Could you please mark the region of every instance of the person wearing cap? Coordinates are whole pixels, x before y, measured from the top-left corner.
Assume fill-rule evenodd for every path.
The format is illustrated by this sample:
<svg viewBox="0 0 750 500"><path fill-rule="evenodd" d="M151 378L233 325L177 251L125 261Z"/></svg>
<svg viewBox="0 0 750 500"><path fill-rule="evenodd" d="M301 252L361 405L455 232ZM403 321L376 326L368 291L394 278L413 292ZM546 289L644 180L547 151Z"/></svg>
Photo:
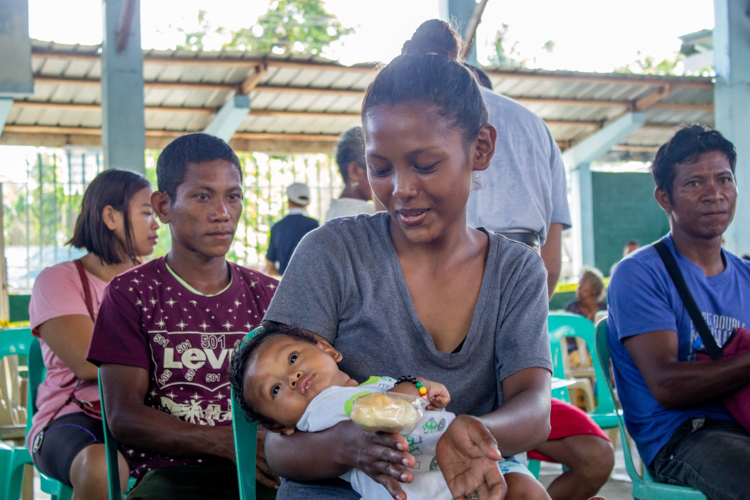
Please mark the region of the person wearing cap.
<svg viewBox="0 0 750 500"><path fill-rule="evenodd" d="M283 275L297 245L306 234L319 226L318 220L307 216L305 207L310 203L310 192L308 186L303 183L294 183L287 188L289 210L288 214L271 228L269 243L266 259L266 274L273 275Z"/></svg>

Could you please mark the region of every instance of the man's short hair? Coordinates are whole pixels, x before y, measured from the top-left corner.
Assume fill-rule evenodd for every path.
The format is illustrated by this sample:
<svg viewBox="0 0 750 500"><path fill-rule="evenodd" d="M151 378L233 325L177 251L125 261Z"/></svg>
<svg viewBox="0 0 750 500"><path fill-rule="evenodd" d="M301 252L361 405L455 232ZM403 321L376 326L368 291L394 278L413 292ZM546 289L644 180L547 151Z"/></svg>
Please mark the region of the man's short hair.
<svg viewBox="0 0 750 500"><path fill-rule="evenodd" d="M196 164L218 160L225 160L237 167L242 182L243 174L240 162L237 156L230 146L220 138L204 133L191 133L176 138L160 153L157 163L157 180L159 190L170 197L170 203L174 203L178 186L183 182L188 164Z"/></svg>
<svg viewBox="0 0 750 500"><path fill-rule="evenodd" d="M675 165L680 164L692 164L699 160L700 156L706 153L716 151L723 153L726 157L734 174L736 159L736 151L734 145L729 141L718 131L709 129L700 125L694 124L685 127L680 130L666 143L659 148L651 167L652 174L658 189L665 191L671 199L673 182L676 176Z"/></svg>
<svg viewBox="0 0 750 500"><path fill-rule="evenodd" d="M269 339L274 336L283 335L308 343L317 344L315 336L305 330L270 321L263 321L261 327L257 328L256 334L246 342L242 342L237 348L231 360L230 374L230 381L236 397L239 401L240 408L244 411L247 420L268 428L272 427L276 422L258 413L255 409L247 400L244 395L244 374L249 360L258 349Z"/></svg>
<svg viewBox="0 0 750 500"><path fill-rule="evenodd" d="M362 126L354 126L341 134L335 148L335 157L343 180L345 184L348 182L348 165L352 162L358 163L362 168L366 168L366 163L364 151Z"/></svg>
<svg viewBox="0 0 750 500"><path fill-rule="evenodd" d="M493 86L489 77L482 69L476 66L466 62L462 63L473 73L479 85L488 89L493 90Z"/></svg>

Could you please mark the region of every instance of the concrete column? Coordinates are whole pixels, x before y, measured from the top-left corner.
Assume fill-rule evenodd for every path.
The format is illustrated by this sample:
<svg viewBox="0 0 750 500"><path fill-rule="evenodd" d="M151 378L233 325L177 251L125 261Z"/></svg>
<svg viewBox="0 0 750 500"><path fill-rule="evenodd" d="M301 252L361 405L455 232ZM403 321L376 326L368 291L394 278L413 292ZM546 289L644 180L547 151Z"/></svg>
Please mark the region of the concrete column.
<svg viewBox="0 0 750 500"><path fill-rule="evenodd" d="M458 28L461 35L465 40L467 35L465 31L476 5L476 0L440 0L440 14L443 19L453 24ZM474 65L478 64L477 60L476 43L475 43L466 59L466 61Z"/></svg>
<svg viewBox="0 0 750 500"><path fill-rule="evenodd" d="M141 45L140 20L140 0L103 0L104 30L103 38L101 87L102 97L102 138L104 169L119 168L131 170L145 174L145 135L143 57ZM122 7L126 4L132 4L132 14L124 50L118 50L118 28L129 24L120 20L127 15L127 10Z"/></svg>
<svg viewBox="0 0 750 500"><path fill-rule="evenodd" d="M8 116L13 105L13 99L10 97L0 97L0 135L2 135L2 130L6 122Z"/></svg>
<svg viewBox="0 0 750 500"><path fill-rule="evenodd" d="M736 179L740 193L737 202L736 214L732 223L725 234L726 248L734 253L742 255L750 253L750 140L750 54L750 0L714 0L715 14L715 26L713 33L716 79L714 90L715 127L728 139L733 142L737 150Z"/></svg>
<svg viewBox="0 0 750 500"><path fill-rule="evenodd" d="M579 276L582 265L595 266L594 224L593 209L593 198L592 175L589 163L582 163L571 171L571 216L573 224L571 229L573 246L572 253L573 275Z"/></svg>

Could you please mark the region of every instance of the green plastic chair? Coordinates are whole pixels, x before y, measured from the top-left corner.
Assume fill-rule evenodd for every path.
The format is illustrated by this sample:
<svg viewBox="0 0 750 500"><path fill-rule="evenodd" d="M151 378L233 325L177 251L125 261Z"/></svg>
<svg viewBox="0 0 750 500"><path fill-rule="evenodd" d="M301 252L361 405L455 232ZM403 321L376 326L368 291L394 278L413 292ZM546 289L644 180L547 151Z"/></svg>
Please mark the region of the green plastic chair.
<svg viewBox="0 0 750 500"><path fill-rule="evenodd" d="M9 500L17 500L20 496L23 481L24 467L33 464L29 453L25 446L16 446L0 443L0 497ZM0 330L0 358L12 355L25 356L29 363L32 346L35 341L38 347L38 342L31 333L30 328L18 328L12 329ZM30 428L35 398L31 399L29 394L29 410L27 414L27 433ZM31 389L31 379L28 385ZM29 368L29 375L32 369ZM53 500L60 500L58 497Z"/></svg>
<svg viewBox="0 0 750 500"><path fill-rule="evenodd" d="M101 406L103 430L105 441L107 466L108 472L108 482L109 496L110 500L122 500L120 480L118 469L118 460L117 456L119 445L117 440L112 434L108 427L105 406L105 399L101 381L101 370L99 370L99 389ZM128 486L128 492L135 484L135 478L131 477Z"/></svg>
<svg viewBox="0 0 750 500"><path fill-rule="evenodd" d="M27 436L31 429L32 419L37 410L36 403L36 399L39 385L44 381L46 372L43 360L40 343L38 339L32 337L32 340L28 355L28 407L27 428L26 432ZM72 497L73 489L67 485L45 475L40 472L40 484L42 492L49 494L52 500L70 500ZM29 456L29 464L31 460Z"/></svg>
<svg viewBox="0 0 750 500"><path fill-rule="evenodd" d="M33 338L28 356L29 378L29 416L27 422L27 435L31 428L31 418L36 411L36 398L39 385L44 381L46 370L43 361L39 339ZM51 500L71 500L73 492L72 488L39 472L41 481L41 491L50 495ZM119 481L119 474L115 477L117 495L112 496L112 481L109 457L110 449L107 439L108 433L114 448L114 455L116 464L117 443L109 432L104 417L104 409L102 402L103 423L105 439L105 446L107 446L108 472L110 479L110 499L115 500L121 500ZM129 483L132 488L134 479ZM18 497L12 497L14 500Z"/></svg>
<svg viewBox="0 0 750 500"><path fill-rule="evenodd" d="M604 380L604 373L597 355L597 344L595 336L595 328L593 323L583 316L569 313L558 312L550 314L548 318L548 327L550 334L550 342L558 347L559 359L553 359L555 367L555 376L565 378L562 362L560 343L566 341L565 337L579 337L584 340L589 351L597 382ZM597 407L588 414L597 424L601 429L613 429L618 427L618 418L621 412L616 409L614 401L608 391L599 390L597 394Z"/></svg>
<svg viewBox="0 0 750 500"><path fill-rule="evenodd" d="M234 442L235 442L236 462L238 475L240 495L240 500L256 500L256 483L255 468L257 436L258 429L256 424L247 420L245 413L240 407L239 399L232 388L231 394ZM246 335L243 340L243 344L255 335L257 328Z"/></svg>
<svg viewBox="0 0 750 500"><path fill-rule="evenodd" d="M633 484L632 496L637 500L707 500L706 496L696 489L655 482L649 475L646 469L643 476L638 473L634 465L629 443L621 413L617 413L617 419L620 432L627 472ZM596 354L600 366L607 368L603 378L599 379L599 372L596 380L605 380L610 399L614 400L613 386L609 368L610 364L610 355L607 337L607 320L602 320L597 324L595 333L596 343Z"/></svg>
<svg viewBox="0 0 750 500"><path fill-rule="evenodd" d="M560 378L566 378L563 361L562 342L566 342L568 337L579 337L584 340L590 353L597 381L603 380L603 372L596 355L596 347L594 325L586 317L566 312L551 312L548 317L548 328L553 365L553 376ZM597 407L588 414L601 429L618 428L618 411L609 393L601 390L598 393ZM528 468L537 479L539 478L540 464L537 460L529 460ZM551 396L566 402L570 402L567 389L563 388Z"/></svg>

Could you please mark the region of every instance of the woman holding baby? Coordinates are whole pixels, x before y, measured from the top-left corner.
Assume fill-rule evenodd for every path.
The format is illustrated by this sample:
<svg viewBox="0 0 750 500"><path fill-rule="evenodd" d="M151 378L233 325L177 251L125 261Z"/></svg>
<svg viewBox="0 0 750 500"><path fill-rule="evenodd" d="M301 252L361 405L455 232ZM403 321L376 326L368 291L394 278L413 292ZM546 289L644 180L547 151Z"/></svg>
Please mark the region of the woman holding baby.
<svg viewBox="0 0 750 500"><path fill-rule="evenodd" d="M487 121L487 111L473 75L459 62L460 38L445 22L434 20L424 23L404 46L401 54L380 72L366 93L362 109L368 176L375 197L385 206L386 212L332 220L303 239L264 319L304 329L329 341L343 355L339 368L360 383L374 373L391 376L416 375L445 384L452 397L447 409L457 415L437 444L438 463L455 498L501 499L507 482L507 497L549 498L541 484L522 471L501 475L495 462L533 448L547 440L549 427L551 365L546 319L548 314L546 276L541 259L529 247L466 225L466 207L474 172L488 168L495 149L496 130ZM322 432L267 436L266 459L275 472L286 479L279 491L278 499L304 498L309 499L359 498L338 476L355 467L385 486L393 498L405 498L400 483L412 481L407 467L416 467L420 457L411 455L405 438L395 434L366 434L348 421Z"/></svg>

